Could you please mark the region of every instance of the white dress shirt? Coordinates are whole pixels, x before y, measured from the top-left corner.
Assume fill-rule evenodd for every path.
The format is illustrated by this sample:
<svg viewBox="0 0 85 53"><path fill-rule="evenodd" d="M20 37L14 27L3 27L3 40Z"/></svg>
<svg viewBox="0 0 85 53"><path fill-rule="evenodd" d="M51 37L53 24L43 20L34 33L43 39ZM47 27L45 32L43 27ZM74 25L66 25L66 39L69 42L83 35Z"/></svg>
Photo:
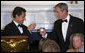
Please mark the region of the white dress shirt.
<svg viewBox="0 0 85 53"><path fill-rule="evenodd" d="M21 34L23 33L23 28L22 27L18 27L18 23L14 21L13 21L18 28Z"/></svg>
<svg viewBox="0 0 85 53"><path fill-rule="evenodd" d="M67 22L62 22L62 32L64 40L65 42L66 40L67 31L68 27L70 18L70 15L68 15L66 19L67 19Z"/></svg>
<svg viewBox="0 0 85 53"><path fill-rule="evenodd" d="M44 35L42 35L43 38L47 38L47 33Z"/></svg>

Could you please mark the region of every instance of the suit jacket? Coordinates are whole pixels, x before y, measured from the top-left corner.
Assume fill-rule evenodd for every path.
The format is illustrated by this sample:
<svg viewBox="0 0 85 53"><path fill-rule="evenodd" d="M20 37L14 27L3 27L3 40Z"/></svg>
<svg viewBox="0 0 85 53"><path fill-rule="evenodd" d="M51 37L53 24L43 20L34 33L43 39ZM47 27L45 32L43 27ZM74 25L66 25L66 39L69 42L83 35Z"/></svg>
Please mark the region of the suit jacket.
<svg viewBox="0 0 85 53"><path fill-rule="evenodd" d="M25 35L30 36L31 35L29 31L28 31L26 26L24 25L22 26L23 30L23 33L21 34L18 28L13 21L12 22L5 26L3 33L3 35L14 35L12 36L17 35Z"/></svg>
<svg viewBox="0 0 85 53"><path fill-rule="evenodd" d="M47 32L47 38L50 38L51 34L50 36L50 32ZM41 40L43 38L42 35L41 36L39 32L38 34Z"/></svg>
<svg viewBox="0 0 85 53"><path fill-rule="evenodd" d="M65 52L69 47L70 42L69 41L71 35L75 33L83 33L84 35L84 23L81 19L74 17L70 15L70 19L68 29L67 30L66 41L64 41L61 29L61 20L59 20L55 21L54 26L54 30L53 28L52 34L50 38L54 40L59 44L61 51L61 52Z"/></svg>

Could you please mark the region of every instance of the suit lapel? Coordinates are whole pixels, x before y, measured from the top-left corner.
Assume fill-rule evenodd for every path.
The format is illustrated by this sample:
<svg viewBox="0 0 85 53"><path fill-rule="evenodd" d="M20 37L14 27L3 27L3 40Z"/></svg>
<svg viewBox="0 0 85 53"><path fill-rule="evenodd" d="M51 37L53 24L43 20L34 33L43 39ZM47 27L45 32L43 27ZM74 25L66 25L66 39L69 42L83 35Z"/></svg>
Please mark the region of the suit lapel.
<svg viewBox="0 0 85 53"><path fill-rule="evenodd" d="M70 35L72 31L73 24L72 23L72 16L70 16L70 18L68 28L66 36L66 41Z"/></svg>
<svg viewBox="0 0 85 53"><path fill-rule="evenodd" d="M59 35L59 39L63 41L61 42L64 42L64 40L62 32L62 21L60 20L59 24L58 27L59 25L58 31L59 29L58 33Z"/></svg>
<svg viewBox="0 0 85 53"><path fill-rule="evenodd" d="M16 23L12 22L13 24L13 26L15 33L20 34L21 34L18 28L15 24Z"/></svg>

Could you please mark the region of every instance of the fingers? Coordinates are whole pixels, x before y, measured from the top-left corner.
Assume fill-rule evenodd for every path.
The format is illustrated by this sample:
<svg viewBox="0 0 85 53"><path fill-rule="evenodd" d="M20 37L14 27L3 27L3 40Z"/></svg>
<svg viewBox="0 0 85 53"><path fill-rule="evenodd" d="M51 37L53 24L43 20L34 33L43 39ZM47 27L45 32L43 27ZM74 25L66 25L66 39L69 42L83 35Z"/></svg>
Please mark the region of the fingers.
<svg viewBox="0 0 85 53"><path fill-rule="evenodd" d="M28 26L28 30L32 31L36 26L36 23L33 23Z"/></svg>

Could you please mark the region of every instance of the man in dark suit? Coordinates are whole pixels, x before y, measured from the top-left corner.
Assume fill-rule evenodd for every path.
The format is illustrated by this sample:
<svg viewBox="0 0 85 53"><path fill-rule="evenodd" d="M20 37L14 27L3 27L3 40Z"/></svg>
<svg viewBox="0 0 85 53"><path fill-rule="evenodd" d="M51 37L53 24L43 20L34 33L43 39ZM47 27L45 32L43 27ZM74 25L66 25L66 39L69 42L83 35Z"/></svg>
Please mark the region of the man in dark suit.
<svg viewBox="0 0 85 53"><path fill-rule="evenodd" d="M33 52L41 52L41 50L39 50L39 44L40 40L45 39L49 38L48 37L48 33L47 35L46 30L45 28L40 28L37 30L37 34L36 32L33 36L32 34L32 39L36 38L34 39L36 40L32 40L30 45L31 47L30 51Z"/></svg>
<svg viewBox="0 0 85 53"><path fill-rule="evenodd" d="M36 24L34 23L30 24L28 27L24 25L23 24L23 23L25 19L26 14L26 10L24 8L20 7L15 7L12 14L13 16L13 21L7 25L5 27L3 33L3 35L8 36L21 36L19 35L23 36L22 35L30 37L29 38L29 45L30 47L30 43L32 39L30 38L32 35L30 32L35 28Z"/></svg>
<svg viewBox="0 0 85 53"><path fill-rule="evenodd" d="M55 20L54 27L52 32L52 36L50 38L54 40L59 44L61 51L62 52L66 52L66 51L69 47L69 39L71 35L71 34L78 33L83 33L84 35L84 23L81 19L74 17L73 16L68 14L68 7L66 3L60 3L56 5L55 4L54 10L56 17L57 15L58 20L56 22Z"/></svg>
<svg viewBox="0 0 85 53"><path fill-rule="evenodd" d="M7 25L5 27L3 33L3 35L14 35L12 36L17 35L25 35L30 36L30 34L31 36L30 31L34 29L36 25L35 23L31 24L27 27L24 25L23 24L23 23L25 19L26 14L26 10L24 8L20 7L15 7L12 14L13 16L13 21Z"/></svg>
<svg viewBox="0 0 85 53"><path fill-rule="evenodd" d="M46 33L46 29L44 28L39 28L38 31L41 38L49 38L51 36L49 34L51 33Z"/></svg>

